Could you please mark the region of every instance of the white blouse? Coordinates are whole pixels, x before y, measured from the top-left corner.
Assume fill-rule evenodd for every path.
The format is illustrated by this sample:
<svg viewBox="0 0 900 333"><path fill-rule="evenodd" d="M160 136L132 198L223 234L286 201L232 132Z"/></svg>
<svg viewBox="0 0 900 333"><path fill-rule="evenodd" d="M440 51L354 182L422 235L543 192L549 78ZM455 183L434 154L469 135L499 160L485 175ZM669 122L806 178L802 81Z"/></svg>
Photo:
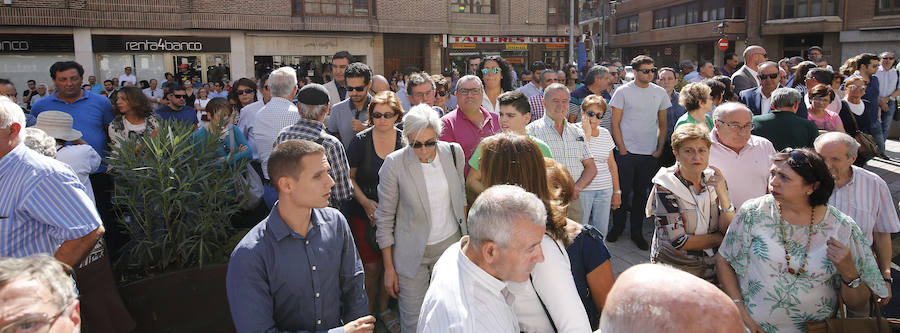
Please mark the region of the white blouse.
<svg viewBox="0 0 900 333"><path fill-rule="evenodd" d="M429 194L429 206L431 218L431 228L425 245L431 245L436 244L454 235L459 229L459 225L453 221L452 208L448 199L450 195L447 178L438 158L439 154L436 154L432 163L420 163L424 177L426 187Z"/></svg>

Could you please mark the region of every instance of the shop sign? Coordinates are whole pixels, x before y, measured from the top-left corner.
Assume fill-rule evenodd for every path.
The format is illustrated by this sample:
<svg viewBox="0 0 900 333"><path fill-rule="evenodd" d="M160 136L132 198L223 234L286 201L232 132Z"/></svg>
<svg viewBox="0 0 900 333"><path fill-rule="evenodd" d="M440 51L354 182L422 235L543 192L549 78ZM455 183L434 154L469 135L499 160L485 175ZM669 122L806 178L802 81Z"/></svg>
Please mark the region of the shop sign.
<svg viewBox="0 0 900 333"><path fill-rule="evenodd" d="M74 43L71 35L41 35L19 34L0 34L0 53L26 53L49 52L65 52L67 53L74 52Z"/></svg>
<svg viewBox="0 0 900 333"><path fill-rule="evenodd" d="M562 50L566 49L566 44L547 44L546 47L546 49Z"/></svg>
<svg viewBox="0 0 900 333"><path fill-rule="evenodd" d="M542 36L530 37L500 36L477 36L457 35L455 36L448 36L449 40L449 43L476 43L499 44L551 44L568 43L568 37L546 37Z"/></svg>
<svg viewBox="0 0 900 333"><path fill-rule="evenodd" d="M472 43L453 43L455 44L451 44L451 48L456 49L474 49L476 48L476 44Z"/></svg>
<svg viewBox="0 0 900 333"><path fill-rule="evenodd" d="M144 36L126 36L96 35L92 37L92 44L94 52L137 52L141 53L166 52L230 52L230 38L200 37Z"/></svg>
<svg viewBox="0 0 900 333"><path fill-rule="evenodd" d="M525 63L524 58L507 58L506 61L511 64L523 64Z"/></svg>
<svg viewBox="0 0 900 333"><path fill-rule="evenodd" d="M505 44L506 50L510 50L523 51L528 50L527 44Z"/></svg>

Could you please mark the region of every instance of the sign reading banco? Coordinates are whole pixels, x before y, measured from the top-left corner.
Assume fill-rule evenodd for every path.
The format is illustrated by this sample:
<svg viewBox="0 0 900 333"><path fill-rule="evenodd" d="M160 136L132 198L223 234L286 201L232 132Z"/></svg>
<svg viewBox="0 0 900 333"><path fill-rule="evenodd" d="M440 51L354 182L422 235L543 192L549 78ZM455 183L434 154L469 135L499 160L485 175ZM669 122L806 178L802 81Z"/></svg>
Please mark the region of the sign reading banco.
<svg viewBox="0 0 900 333"><path fill-rule="evenodd" d="M198 52L203 51L203 43L199 41L170 41L160 38L156 40L130 41L125 43L125 51L162 51L166 52L173 51L185 51Z"/></svg>

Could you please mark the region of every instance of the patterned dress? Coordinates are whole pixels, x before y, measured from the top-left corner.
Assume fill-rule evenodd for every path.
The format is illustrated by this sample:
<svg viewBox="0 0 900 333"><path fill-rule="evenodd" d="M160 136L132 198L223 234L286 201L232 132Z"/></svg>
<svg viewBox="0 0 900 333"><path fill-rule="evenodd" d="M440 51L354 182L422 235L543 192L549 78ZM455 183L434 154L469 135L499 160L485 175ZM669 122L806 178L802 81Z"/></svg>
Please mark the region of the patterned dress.
<svg viewBox="0 0 900 333"><path fill-rule="evenodd" d="M161 120L157 115L153 114L145 118L144 124L136 126L133 125L129 126L126 125L126 121L123 115L117 115L109 125L108 132L111 142L114 146L118 146L120 140L133 140L139 138L144 135L149 135L159 128L159 124ZM134 131L133 127L143 127L143 130Z"/></svg>
<svg viewBox="0 0 900 333"><path fill-rule="evenodd" d="M880 297L886 297L888 292L867 241L855 222L832 206L828 206L824 219L812 227L812 235L805 272L797 276L787 273L784 244L781 234L781 218L772 195L766 195L745 202L733 220L719 250L735 271L746 309L759 326L766 332L805 332L805 321L825 320L832 314L837 298L837 292L843 284L840 274L834 265L827 257L827 240L832 236L851 250L851 255L864 284ZM797 226L785 222L784 227L788 251L791 257L791 267L798 270L803 260L808 238L807 227Z"/></svg>

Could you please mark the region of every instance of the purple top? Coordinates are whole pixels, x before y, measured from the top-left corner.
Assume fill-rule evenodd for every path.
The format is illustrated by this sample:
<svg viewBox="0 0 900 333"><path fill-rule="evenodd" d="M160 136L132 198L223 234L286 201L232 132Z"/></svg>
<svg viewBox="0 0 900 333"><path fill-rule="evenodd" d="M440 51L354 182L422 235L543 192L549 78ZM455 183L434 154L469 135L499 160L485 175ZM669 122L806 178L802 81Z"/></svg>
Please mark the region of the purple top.
<svg viewBox="0 0 900 333"><path fill-rule="evenodd" d="M448 142L455 142L461 145L465 155L465 162L470 159L481 140L484 138L500 132L499 119L497 114L487 112L484 108L479 108L485 118L481 124L476 124L457 109L457 110L447 114L441 118L443 125L443 131L439 139ZM466 163L464 171L466 177L471 167Z"/></svg>

